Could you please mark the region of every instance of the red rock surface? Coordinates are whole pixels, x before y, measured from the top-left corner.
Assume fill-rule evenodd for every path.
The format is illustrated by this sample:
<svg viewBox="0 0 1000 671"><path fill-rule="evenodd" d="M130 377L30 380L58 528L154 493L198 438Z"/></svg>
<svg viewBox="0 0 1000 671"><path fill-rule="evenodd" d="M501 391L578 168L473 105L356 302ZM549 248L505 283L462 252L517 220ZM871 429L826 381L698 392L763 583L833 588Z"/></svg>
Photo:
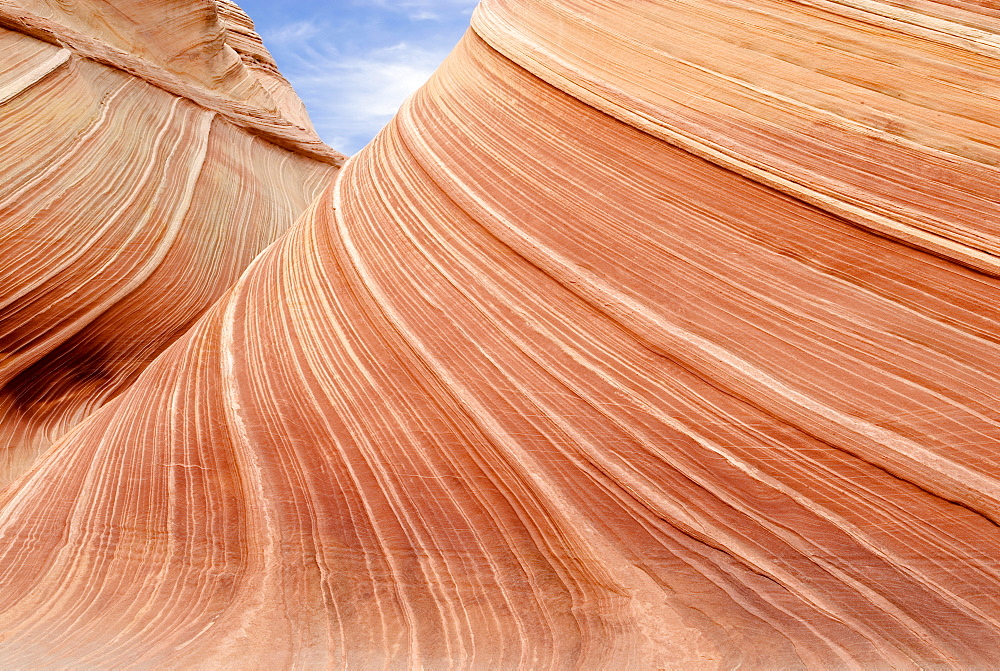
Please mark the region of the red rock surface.
<svg viewBox="0 0 1000 671"><path fill-rule="evenodd" d="M256 259L234 287L125 391L62 439L0 498L0 658L13 666L304 668L990 668L1000 663L1000 488L997 449L1000 444L1000 280L996 279L998 16L989 6L973 2L486 0L461 46L370 146L351 160L293 228Z"/></svg>
<svg viewBox="0 0 1000 671"><path fill-rule="evenodd" d="M152 359L181 335L235 281L253 258L291 225L334 175L336 156L319 142L311 128L299 128L301 109L286 115L282 108L294 97L290 87L274 88L274 76L259 84L254 74L274 67L245 19L238 44L249 64L224 39L229 33L209 2L193 12L201 21L189 26L176 8L202 3L117 3L96 2L0 2L0 40L0 412L0 486L24 471L39 453L81 419L127 387ZM169 64L167 34L190 53L189 43L202 39L205 51L228 57L228 79L213 83L198 67L175 68L173 89L167 86L168 74L155 63ZM243 81L244 99L236 104L232 90L231 80ZM240 115L253 113L257 126L242 124ZM275 145L287 126L287 150ZM227 4L228 20L235 23L237 13ZM128 59L150 65L130 69ZM328 163L310 157L328 153ZM107 58L94 60L99 46Z"/></svg>

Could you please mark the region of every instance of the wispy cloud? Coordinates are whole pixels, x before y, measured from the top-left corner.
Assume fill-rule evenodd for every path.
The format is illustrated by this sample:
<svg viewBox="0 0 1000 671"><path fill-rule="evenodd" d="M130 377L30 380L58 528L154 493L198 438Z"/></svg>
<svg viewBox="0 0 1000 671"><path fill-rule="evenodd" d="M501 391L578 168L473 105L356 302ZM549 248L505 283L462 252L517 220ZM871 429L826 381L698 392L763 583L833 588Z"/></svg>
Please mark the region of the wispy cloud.
<svg viewBox="0 0 1000 671"><path fill-rule="evenodd" d="M438 21L448 20L457 15L462 16L470 16L477 3L475 0L356 0L359 4L379 8L385 10L404 13L412 20L419 21L434 20Z"/></svg>
<svg viewBox="0 0 1000 671"><path fill-rule="evenodd" d="M476 1L469 0L346 0L320 19L315 13L306 20L294 20L266 25L258 21L257 27L286 77L306 104L314 124L323 139L340 151L350 154L360 149L390 120L404 100L425 82L452 48L466 28Z"/></svg>
<svg viewBox="0 0 1000 671"><path fill-rule="evenodd" d="M304 40L308 40L318 35L320 31L320 26L312 22L306 21L297 21L268 32L265 38L272 47L280 46L285 47L299 43Z"/></svg>
<svg viewBox="0 0 1000 671"><path fill-rule="evenodd" d="M404 100L426 82L446 53L429 51L404 42L391 47L373 50L360 57L350 57L310 50L309 57L300 60L300 67L289 75L292 84L310 107L314 123L326 141L342 151L353 154L390 120Z"/></svg>

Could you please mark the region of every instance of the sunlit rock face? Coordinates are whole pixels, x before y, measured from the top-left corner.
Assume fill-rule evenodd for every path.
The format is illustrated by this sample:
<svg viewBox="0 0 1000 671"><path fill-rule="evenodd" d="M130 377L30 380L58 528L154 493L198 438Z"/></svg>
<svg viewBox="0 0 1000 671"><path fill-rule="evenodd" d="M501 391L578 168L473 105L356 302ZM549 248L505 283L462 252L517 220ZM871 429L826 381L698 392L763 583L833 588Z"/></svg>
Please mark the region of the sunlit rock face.
<svg viewBox="0 0 1000 671"><path fill-rule="evenodd" d="M350 161L289 232L256 259L232 289L118 396L65 437L0 496L0 658L11 666L303 668L993 668L1000 660L1000 412L1000 296L996 251L999 71L998 13L976 2L486 0L453 55L372 144ZM78 293L102 296L108 285L80 277ZM126 235L99 249L109 255L129 249ZM202 284L174 271L176 292ZM53 267L34 250L19 263ZM50 104L24 117L43 120Z"/></svg>
<svg viewBox="0 0 1000 671"><path fill-rule="evenodd" d="M232 5L188 2L42 2L0 3L0 311L0 485L21 473L54 439L127 386L160 351L179 337L238 277L254 257L288 227L334 175L337 156L318 141L288 84L281 80L248 19Z"/></svg>

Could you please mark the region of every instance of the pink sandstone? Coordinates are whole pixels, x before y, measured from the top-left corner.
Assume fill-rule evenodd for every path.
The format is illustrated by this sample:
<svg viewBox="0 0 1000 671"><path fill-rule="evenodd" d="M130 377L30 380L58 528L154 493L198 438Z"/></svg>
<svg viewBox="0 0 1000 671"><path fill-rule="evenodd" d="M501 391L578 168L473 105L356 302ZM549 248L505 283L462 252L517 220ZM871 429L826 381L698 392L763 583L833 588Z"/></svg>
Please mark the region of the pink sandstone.
<svg viewBox="0 0 1000 671"><path fill-rule="evenodd" d="M230 2L115 2L129 22L105 14L96 3L1 2L0 78L0 233L4 234L2 338L7 410L0 428L36 450L10 459L13 481L0 496L0 660L11 667L288 668L991 668L1000 663L1000 321L997 173L1000 162L1000 14L985 2L907 0L484 0L464 41L370 146L346 162L320 144L245 18ZM155 39L133 25L173 26L176 42ZM42 434L58 440L36 460Z"/></svg>

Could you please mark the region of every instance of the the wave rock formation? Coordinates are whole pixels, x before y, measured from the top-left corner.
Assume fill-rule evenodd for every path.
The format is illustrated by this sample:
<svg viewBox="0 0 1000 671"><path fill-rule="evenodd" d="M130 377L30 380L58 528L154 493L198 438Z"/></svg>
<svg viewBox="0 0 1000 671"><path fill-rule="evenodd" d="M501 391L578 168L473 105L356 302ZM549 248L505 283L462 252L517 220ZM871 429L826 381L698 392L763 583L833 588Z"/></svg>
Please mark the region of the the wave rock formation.
<svg viewBox="0 0 1000 671"><path fill-rule="evenodd" d="M1000 11L975 0L485 0L463 42L374 142L344 165L314 137L299 103L238 8L220 0L0 0L0 288L0 411L10 485L0 493L0 659L5 667L208 668L662 668L839 669L996 668L1000 655Z"/></svg>

